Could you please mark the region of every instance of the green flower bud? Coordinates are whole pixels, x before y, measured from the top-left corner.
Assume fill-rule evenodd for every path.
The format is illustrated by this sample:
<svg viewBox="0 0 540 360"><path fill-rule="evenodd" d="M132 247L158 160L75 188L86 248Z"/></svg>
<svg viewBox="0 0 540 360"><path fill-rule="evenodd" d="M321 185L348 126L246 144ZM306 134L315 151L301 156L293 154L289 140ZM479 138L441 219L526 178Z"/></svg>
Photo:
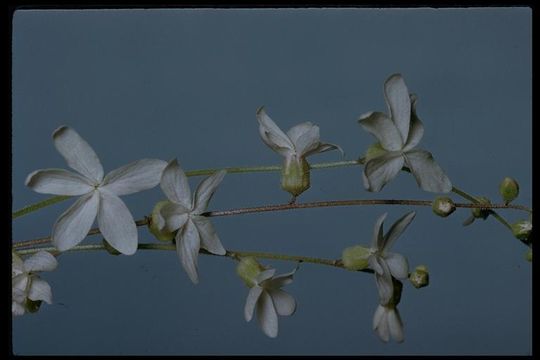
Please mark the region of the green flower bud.
<svg viewBox="0 0 540 360"><path fill-rule="evenodd" d="M526 252L525 257L525 259L530 262L532 262L532 249L530 249Z"/></svg>
<svg viewBox="0 0 540 360"><path fill-rule="evenodd" d="M415 270L409 275L409 279L412 284L415 288L420 288L429 285L429 273L427 267L423 265L420 265L415 268Z"/></svg>
<svg viewBox="0 0 540 360"><path fill-rule="evenodd" d="M345 268L351 270L361 270L367 268L369 264L368 259L371 254L371 249L364 247L360 245L349 247L343 250L342 257L342 261Z"/></svg>
<svg viewBox="0 0 540 360"><path fill-rule="evenodd" d="M455 205L451 198L444 196L440 196L436 198L435 199L432 204L432 209L434 213L442 217L446 217L453 213L456 209Z"/></svg>
<svg viewBox="0 0 540 360"><path fill-rule="evenodd" d="M264 270L264 267L256 261L256 259L252 257L243 257L240 261L238 265L236 270L238 275L244 282L250 288L254 286L256 277Z"/></svg>
<svg viewBox="0 0 540 360"><path fill-rule="evenodd" d="M396 279L392 277L393 289L393 293L392 297L387 305L387 306L394 307L398 305L400 301L402 292L403 285L401 281Z"/></svg>
<svg viewBox="0 0 540 360"><path fill-rule="evenodd" d="M489 215L490 211L489 209L473 208L472 207L471 211L474 218L481 218L485 220ZM484 197L477 197L477 201L478 200L480 204L491 204L490 200L488 198Z"/></svg>
<svg viewBox="0 0 540 360"><path fill-rule="evenodd" d="M293 156L289 156L285 158L282 168L281 177L281 188L290 193L295 197L302 193L310 187L310 167L306 159L302 157Z"/></svg>
<svg viewBox="0 0 540 360"><path fill-rule="evenodd" d="M119 251L114 248L107 242L105 238L103 238L102 241L102 243L105 248L105 249L109 254L114 255L116 256L121 254Z"/></svg>
<svg viewBox="0 0 540 360"><path fill-rule="evenodd" d="M386 153L387 152L382 146L379 142L373 144L367 149L365 157L365 162L369 161L374 158L378 157Z"/></svg>
<svg viewBox="0 0 540 360"><path fill-rule="evenodd" d="M526 220L522 220L512 224L512 231L514 236L520 240L525 240L523 241L529 240L532 230L532 224L530 221Z"/></svg>
<svg viewBox="0 0 540 360"><path fill-rule="evenodd" d="M160 241L171 241L175 236L174 232L169 232L164 227L161 231L157 225L158 223L157 218L162 207L170 203L168 200L164 200L157 203L153 209L148 228L151 233Z"/></svg>
<svg viewBox="0 0 540 360"><path fill-rule="evenodd" d="M504 178L499 187L499 191L505 203L507 203L507 204L513 200L518 197L519 191L519 185L517 181L512 178L508 177Z"/></svg>

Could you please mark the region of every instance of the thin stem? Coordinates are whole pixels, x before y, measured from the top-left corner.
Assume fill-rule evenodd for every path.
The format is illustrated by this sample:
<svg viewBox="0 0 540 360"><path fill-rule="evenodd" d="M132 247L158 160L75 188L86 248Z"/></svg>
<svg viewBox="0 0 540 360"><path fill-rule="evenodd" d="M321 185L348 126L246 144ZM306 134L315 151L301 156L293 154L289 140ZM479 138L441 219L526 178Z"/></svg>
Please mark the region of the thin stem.
<svg viewBox="0 0 540 360"><path fill-rule="evenodd" d="M45 207L58 203L67 199L72 196L55 196L49 198L30 205L24 207L12 213L12 220L38 210Z"/></svg>

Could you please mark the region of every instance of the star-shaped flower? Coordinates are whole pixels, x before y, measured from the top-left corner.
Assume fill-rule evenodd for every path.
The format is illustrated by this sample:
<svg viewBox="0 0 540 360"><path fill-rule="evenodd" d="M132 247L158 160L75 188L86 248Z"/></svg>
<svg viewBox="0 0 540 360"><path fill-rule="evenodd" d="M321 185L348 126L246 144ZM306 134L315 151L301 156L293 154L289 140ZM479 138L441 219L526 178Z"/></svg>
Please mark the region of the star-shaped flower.
<svg viewBox="0 0 540 360"><path fill-rule="evenodd" d="M52 239L53 244L61 251L65 251L79 244L87 235L96 217L100 231L111 246L125 255L130 255L136 252L138 241L138 235L136 225L130 212L119 196L134 193L154 187L159 183L161 173L167 164L165 161L154 159L144 159L136 161L112 171L105 176L102 166L95 152L83 138L74 130L66 126L62 126L53 132L53 140L56 148L75 172L61 169L48 169L35 171L28 175L25 184L36 192L57 195L81 196L74 204L58 218L53 228Z"/></svg>
<svg viewBox="0 0 540 360"><path fill-rule="evenodd" d="M381 190L389 181L393 179L405 164L414 176L419 186L426 191L444 193L451 191L452 185L449 179L427 150L414 149L423 136L424 128L422 123L416 114L416 95L410 95L404 80L400 74L394 74L387 79L384 85L385 98L389 109L389 118L386 114L379 112L369 112L360 117L359 122L363 128L375 136L379 142L370 148L367 155L363 174L364 186L370 191L376 192Z"/></svg>
<svg viewBox="0 0 540 360"><path fill-rule="evenodd" d="M385 342L389 342L390 336L397 342L403 342L404 340L403 324L400 315L399 310L393 305L384 306L379 304L375 312L373 319L373 330L375 330L380 339Z"/></svg>
<svg viewBox="0 0 540 360"><path fill-rule="evenodd" d="M415 216L415 211L408 213L396 221L389 230L386 235L383 235L383 223L387 215L386 213L379 217L375 224L372 245L368 259L369 267L374 270L381 305L387 305L392 298L394 286L392 276L397 279L404 279L408 277L408 263L406 258L402 254L393 253L388 251L394 242L403 232L411 222Z"/></svg>
<svg viewBox="0 0 540 360"><path fill-rule="evenodd" d="M282 188L291 193L294 197L298 195L309 188L309 166L305 157L315 154L337 149L343 154L343 150L337 145L321 142L320 139L319 127L309 122L304 122L297 125L288 130L286 134L282 131L266 113L263 107L257 109L257 119L259 123L259 133L264 143L272 149L284 157L284 163L282 169Z"/></svg>
<svg viewBox="0 0 540 360"><path fill-rule="evenodd" d="M186 272L193 283L198 283L197 261L199 251L201 247L214 254L221 255L227 254L216 232L208 217L200 215L206 211L209 202L215 191L227 172L222 170L215 173L204 180L200 183L193 198L192 197L187 177L178 164L177 160L173 159L164 170L161 179L161 188L171 203L164 205L159 212L162 217L157 217L159 230L164 229L171 232L178 230L175 237L177 253Z"/></svg>
<svg viewBox="0 0 540 360"><path fill-rule="evenodd" d="M22 315L28 311L34 311L35 303L43 301L51 305L52 301L52 294L50 285L38 276L37 272L54 270L57 266L57 261L53 255L45 251L40 251L23 261L19 256L13 253L12 258L12 315Z"/></svg>
<svg viewBox="0 0 540 360"><path fill-rule="evenodd" d="M280 289L284 286L292 282L296 269L288 273L276 276L274 276L276 269L268 269L259 273L255 278L252 286L248 294L244 310L245 320L250 322L256 309L259 324L263 332L268 336L273 338L278 335L278 315L285 316L290 316L295 312L296 306L296 301L291 295Z"/></svg>

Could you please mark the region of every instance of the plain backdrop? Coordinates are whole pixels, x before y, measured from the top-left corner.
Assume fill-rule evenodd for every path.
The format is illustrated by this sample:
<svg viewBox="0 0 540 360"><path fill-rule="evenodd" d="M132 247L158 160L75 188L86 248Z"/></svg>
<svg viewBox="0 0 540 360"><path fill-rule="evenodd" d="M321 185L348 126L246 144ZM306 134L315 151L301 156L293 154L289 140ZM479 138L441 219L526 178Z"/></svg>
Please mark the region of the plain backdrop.
<svg viewBox="0 0 540 360"><path fill-rule="evenodd" d="M500 203L498 184L507 175L519 180L521 193L516 203L532 206L531 10L527 8L407 9L341 9L174 9L108 10L18 10L13 17L13 138L13 210L47 198L23 186L26 176L35 169L68 167L53 146L51 134L59 125L70 125L93 146L107 172L139 158L178 159L184 170L279 164L281 159L260 140L255 112L262 105L283 130L307 120L320 126L322 140L341 145L347 161L360 157L375 140L356 123L359 116L368 111L386 111L382 87L387 76L399 72L418 98L417 111L426 128L420 147L430 150L457 187ZM211 219L227 249L339 258L344 247L370 243L375 219L387 211L386 229L407 211L416 210L417 217L392 248L408 257L410 265L427 264L432 283L419 291L406 282L399 307L405 326L405 343L382 343L370 328L378 299L373 275L303 263L287 290L297 298L298 308L292 317L280 317L278 338L270 339L261 332L255 320L247 324L242 315L248 290L236 274L234 260L200 255L200 284L191 284L174 251L140 251L132 256L112 256L104 252L63 253L56 271L42 275L52 285L54 305L44 304L38 313L12 319L14 354L156 355L219 354L359 355L368 354L530 354L532 346L532 265L524 260L526 248L492 217L463 228L462 223L471 212L462 208L446 219L435 216L429 207L385 206L357 206L255 214ZM298 201L353 199L432 199L437 195L421 191L410 174L401 173L379 193L368 193L361 184L361 166L312 171L311 187ZM279 187L279 173L227 174L211 202L210 211L288 202L290 196ZM74 201L69 200L13 221L14 242L49 235L56 218ZM136 219L146 216L164 195L157 189L122 197ZM309 157L311 163L342 160L338 151ZM284 273L297 265L290 262L262 261ZM527 217L522 211L500 211L511 222ZM144 227L139 229L139 242L156 242ZM85 239L83 245L102 241L99 235ZM202 177L192 177L189 181L194 188Z"/></svg>

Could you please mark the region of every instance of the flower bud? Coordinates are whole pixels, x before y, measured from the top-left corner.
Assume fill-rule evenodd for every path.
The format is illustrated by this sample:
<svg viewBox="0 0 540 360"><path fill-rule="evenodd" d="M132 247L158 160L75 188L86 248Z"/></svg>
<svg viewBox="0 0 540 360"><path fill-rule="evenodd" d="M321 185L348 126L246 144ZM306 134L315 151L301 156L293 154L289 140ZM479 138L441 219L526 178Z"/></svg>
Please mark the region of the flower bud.
<svg viewBox="0 0 540 360"><path fill-rule="evenodd" d="M481 218L485 220L488 216L490 213L490 209L473 208L472 207L471 211L474 218ZM491 204L490 200L488 198L484 197L477 197L477 201L478 200L480 204Z"/></svg>
<svg viewBox="0 0 540 360"><path fill-rule="evenodd" d="M244 282L250 288L254 286L256 278L264 269L264 267L256 261L256 259L252 257L243 257L240 261L237 267L237 274Z"/></svg>
<svg viewBox="0 0 540 360"><path fill-rule="evenodd" d="M342 261L345 268L351 270L361 270L367 268L369 264L368 259L371 254L371 249L358 245L350 247L343 250L342 257Z"/></svg>
<svg viewBox="0 0 540 360"><path fill-rule="evenodd" d="M170 232L165 229L164 224L159 223L164 221L160 214L162 207L170 203L168 200L164 200L157 203L153 209L148 228L151 233L160 241L171 241L175 236L174 232Z"/></svg>
<svg viewBox="0 0 540 360"><path fill-rule="evenodd" d="M373 144L367 149L365 157L365 162L369 161L374 158L378 157L386 153L387 152L382 146L379 142Z"/></svg>
<svg viewBox="0 0 540 360"><path fill-rule="evenodd" d="M512 178L508 177L507 177L505 178L504 178L499 187L499 191L505 203L507 204L513 200L518 197L519 191L519 185L517 181Z"/></svg>
<svg viewBox="0 0 540 360"><path fill-rule="evenodd" d="M530 262L532 262L532 249L530 249L526 252L525 257L525 259Z"/></svg>
<svg viewBox="0 0 540 360"><path fill-rule="evenodd" d="M415 288L420 288L429 285L429 273L427 267L424 265L420 265L415 268L415 270L409 275L409 279L412 284Z"/></svg>
<svg viewBox="0 0 540 360"><path fill-rule="evenodd" d="M526 220L521 220L511 225L512 229L513 235L520 240L526 241L530 239L530 235L532 231L532 224L530 221Z"/></svg>
<svg viewBox="0 0 540 360"><path fill-rule="evenodd" d="M456 209L455 205L451 198L444 196L440 196L436 198L435 199L432 204L432 209L434 213L442 217L446 217L453 213Z"/></svg>
<svg viewBox="0 0 540 360"><path fill-rule="evenodd" d="M287 156L284 161L281 174L281 188L290 193L295 197L299 195L310 187L310 168L306 159L302 157L292 156Z"/></svg>

